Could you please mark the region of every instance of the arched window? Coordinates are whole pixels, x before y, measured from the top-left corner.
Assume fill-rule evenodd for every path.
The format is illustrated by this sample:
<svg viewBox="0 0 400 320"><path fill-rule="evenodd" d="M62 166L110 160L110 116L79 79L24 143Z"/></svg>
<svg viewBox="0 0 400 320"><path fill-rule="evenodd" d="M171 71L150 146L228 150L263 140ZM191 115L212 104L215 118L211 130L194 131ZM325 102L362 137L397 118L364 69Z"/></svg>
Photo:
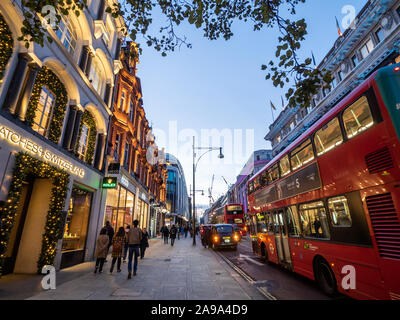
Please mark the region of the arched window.
<svg viewBox="0 0 400 320"><path fill-rule="evenodd" d="M102 93L102 92L105 82L103 74L104 74L103 69L99 60L98 59L94 59L91 65L91 69L89 75L89 79L94 88L101 97Z"/></svg>
<svg viewBox="0 0 400 320"><path fill-rule="evenodd" d="M82 127L81 133L78 146L78 151L77 149L79 159L84 160L85 160L87 148L89 137L89 131L90 131L89 127L85 124L83 124Z"/></svg>
<svg viewBox="0 0 400 320"><path fill-rule="evenodd" d="M47 87L43 86L41 89L40 95L37 107L35 112L35 116L33 120L33 124L32 128L40 134L47 137L48 131L52 116L55 102L55 97L50 91Z"/></svg>
<svg viewBox="0 0 400 320"><path fill-rule="evenodd" d="M57 36L63 44L67 50L72 56L74 53L76 48L77 38L76 30L71 22L71 18L69 15L67 18L62 15L61 14L61 19L58 25L57 26L56 34Z"/></svg>

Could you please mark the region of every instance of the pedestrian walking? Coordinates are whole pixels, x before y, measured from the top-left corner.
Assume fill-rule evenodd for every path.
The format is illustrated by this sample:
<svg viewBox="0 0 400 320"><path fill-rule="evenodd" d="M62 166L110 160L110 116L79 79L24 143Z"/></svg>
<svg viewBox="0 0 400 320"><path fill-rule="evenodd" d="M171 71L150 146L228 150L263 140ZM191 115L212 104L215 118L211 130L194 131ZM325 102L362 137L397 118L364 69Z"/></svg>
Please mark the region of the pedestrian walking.
<svg viewBox="0 0 400 320"><path fill-rule="evenodd" d="M177 232L178 240L180 240L180 227L178 224L177 228Z"/></svg>
<svg viewBox="0 0 400 320"><path fill-rule="evenodd" d="M100 234L96 242L96 250L95 254L96 262L94 273L97 273L98 270L100 274L101 273L102 273L103 266L107 255L108 250L109 238L107 234L107 230L106 228L102 228L100 232Z"/></svg>
<svg viewBox="0 0 400 320"><path fill-rule="evenodd" d="M185 238L187 238L188 231L188 227L186 225L184 229L185 234Z"/></svg>
<svg viewBox="0 0 400 320"><path fill-rule="evenodd" d="M110 273L112 273L116 262L117 262L117 272L121 272L121 260L123 252L126 237L125 235L125 231L123 227L120 227L117 233L113 238L112 243L112 264L110 269Z"/></svg>
<svg viewBox="0 0 400 320"><path fill-rule="evenodd" d="M174 244L177 232L177 227L176 229L175 225L173 225L170 231L171 245L172 247Z"/></svg>
<svg viewBox="0 0 400 320"><path fill-rule="evenodd" d="M128 279L131 279L132 273L132 261L134 255L134 260L133 273L134 277L136 275L138 262L139 250L142 237L142 232L140 228L138 228L139 221L134 219L133 224L133 228L130 229L128 233L129 252L128 263Z"/></svg>
<svg viewBox="0 0 400 320"><path fill-rule="evenodd" d="M160 230L162 240L163 238L164 240L164 230L165 226L162 226Z"/></svg>
<svg viewBox="0 0 400 320"><path fill-rule="evenodd" d="M123 263L126 263L126 260L129 246L128 239L128 233L130 229L130 227L128 224L125 230L124 253L123 259Z"/></svg>
<svg viewBox="0 0 400 320"><path fill-rule="evenodd" d="M143 259L145 254L146 248L150 247L149 246L149 244L148 240L150 235L148 233L146 228L143 228L142 240L141 241L140 255L141 259Z"/></svg>
<svg viewBox="0 0 400 320"><path fill-rule="evenodd" d="M165 225L163 230L164 240L164 244L168 244L169 231L167 227Z"/></svg>
<svg viewBox="0 0 400 320"><path fill-rule="evenodd" d="M108 255L109 249L112 244L112 240L114 235L114 230L109 221L107 221L105 227L107 231L107 234L109 238L108 249L107 247L107 252L106 256ZM107 262L107 260L104 261Z"/></svg>

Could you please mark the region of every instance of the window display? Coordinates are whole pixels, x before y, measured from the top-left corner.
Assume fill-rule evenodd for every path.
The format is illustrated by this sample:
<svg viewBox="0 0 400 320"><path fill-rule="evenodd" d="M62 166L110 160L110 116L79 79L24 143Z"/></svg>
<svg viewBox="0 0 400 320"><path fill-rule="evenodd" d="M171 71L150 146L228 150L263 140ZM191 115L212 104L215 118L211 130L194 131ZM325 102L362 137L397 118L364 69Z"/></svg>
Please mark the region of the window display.
<svg viewBox="0 0 400 320"><path fill-rule="evenodd" d="M91 205L93 193L74 185L71 196L70 201L69 207L67 215L62 248L63 251L78 250L83 250L85 246L90 213L91 209Z"/></svg>

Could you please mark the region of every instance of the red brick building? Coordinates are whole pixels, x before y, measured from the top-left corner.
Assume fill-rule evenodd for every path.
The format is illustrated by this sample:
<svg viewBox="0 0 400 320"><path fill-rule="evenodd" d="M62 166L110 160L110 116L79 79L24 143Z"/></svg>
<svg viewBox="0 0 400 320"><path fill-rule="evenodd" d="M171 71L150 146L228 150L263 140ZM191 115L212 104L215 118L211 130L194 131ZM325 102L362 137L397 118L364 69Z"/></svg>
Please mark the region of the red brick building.
<svg viewBox="0 0 400 320"><path fill-rule="evenodd" d="M151 230L151 235L155 235L157 228L157 208L164 205L166 196L166 185L167 171L164 165L160 163L153 164L148 161L146 155L149 148L154 148L154 141L143 105L141 85L140 80L136 75L138 60L132 54L137 50L135 44L131 42L121 50L121 61L123 65L117 77L116 85L113 102L113 113L108 138L108 176L117 175L119 184L117 189L108 190L105 221L110 221L114 228L131 224L132 218L139 220L140 226Z"/></svg>

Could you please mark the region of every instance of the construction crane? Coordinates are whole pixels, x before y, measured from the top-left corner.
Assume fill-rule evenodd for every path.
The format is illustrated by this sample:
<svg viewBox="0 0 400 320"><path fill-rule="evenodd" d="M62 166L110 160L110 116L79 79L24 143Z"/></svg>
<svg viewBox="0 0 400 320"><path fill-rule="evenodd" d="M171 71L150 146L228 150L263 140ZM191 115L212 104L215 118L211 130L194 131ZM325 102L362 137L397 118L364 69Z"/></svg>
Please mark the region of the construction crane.
<svg viewBox="0 0 400 320"><path fill-rule="evenodd" d="M214 180L215 175L213 174L212 179L211 186L208 190L209 192L209 196L210 208L212 205L215 201L212 195L212 192Z"/></svg>

